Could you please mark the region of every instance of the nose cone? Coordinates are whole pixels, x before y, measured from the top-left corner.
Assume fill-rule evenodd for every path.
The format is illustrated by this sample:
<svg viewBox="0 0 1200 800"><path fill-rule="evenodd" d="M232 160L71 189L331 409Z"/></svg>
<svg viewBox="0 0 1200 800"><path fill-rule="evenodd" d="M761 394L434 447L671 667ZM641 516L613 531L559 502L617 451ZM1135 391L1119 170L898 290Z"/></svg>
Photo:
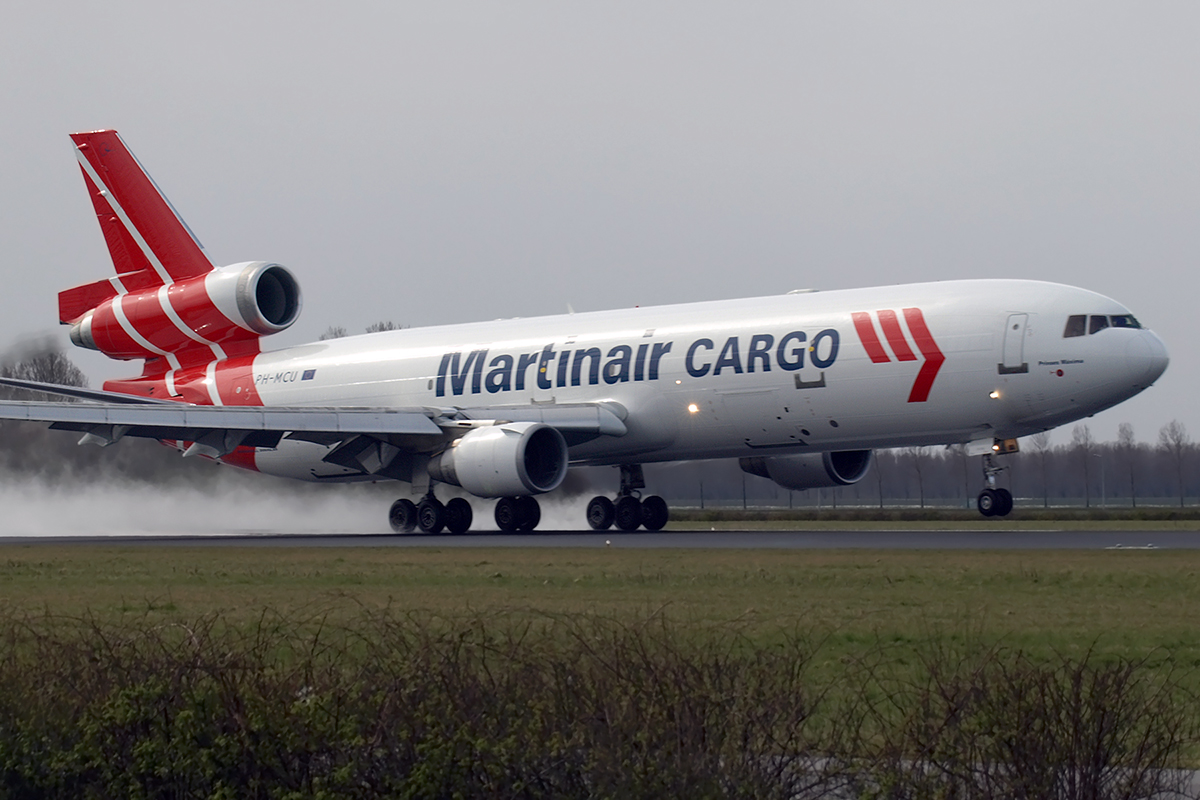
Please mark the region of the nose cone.
<svg viewBox="0 0 1200 800"><path fill-rule="evenodd" d="M1141 388L1151 385L1165 372L1169 359L1165 346L1161 339L1151 331L1142 331L1140 335L1128 344L1126 352L1126 362L1130 379Z"/></svg>

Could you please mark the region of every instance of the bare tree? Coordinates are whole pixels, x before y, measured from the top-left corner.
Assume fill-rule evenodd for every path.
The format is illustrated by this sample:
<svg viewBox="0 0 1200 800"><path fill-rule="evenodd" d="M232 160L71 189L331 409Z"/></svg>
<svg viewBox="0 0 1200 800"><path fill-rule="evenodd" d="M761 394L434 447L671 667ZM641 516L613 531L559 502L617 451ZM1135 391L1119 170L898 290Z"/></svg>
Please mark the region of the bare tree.
<svg viewBox="0 0 1200 800"><path fill-rule="evenodd" d="M1082 459L1084 480L1085 507L1090 507L1090 459L1096 447L1096 442L1087 424L1076 424L1072 431L1073 447Z"/></svg>
<svg viewBox="0 0 1200 800"><path fill-rule="evenodd" d="M877 483L879 507L881 510L884 506L883 485L883 474L882 461L880 457L881 454L877 451L876 456L873 460L873 467Z"/></svg>
<svg viewBox="0 0 1200 800"><path fill-rule="evenodd" d="M1043 491L1043 508L1048 507L1048 485L1046 471L1046 460L1051 448L1051 439L1050 435L1047 431L1043 431L1030 438L1031 445L1039 461L1041 479Z"/></svg>
<svg viewBox="0 0 1200 800"><path fill-rule="evenodd" d="M1137 447L1132 424L1127 422L1119 423L1118 432L1117 453L1118 453L1124 468L1128 470L1131 501L1132 508L1137 506L1136 477L1136 470L1134 460L1134 454Z"/></svg>
<svg viewBox="0 0 1200 800"><path fill-rule="evenodd" d="M330 326L318 338L319 341L328 340L347 337L348 333L347 329L342 326Z"/></svg>
<svg viewBox="0 0 1200 800"><path fill-rule="evenodd" d="M964 496L966 499L966 506L969 510L972 500L970 470L969 466L970 458L967 454L967 446L963 444L952 445L949 449L956 458L962 469L962 473L964 480Z"/></svg>
<svg viewBox="0 0 1200 800"><path fill-rule="evenodd" d="M1191 440L1185 425L1177 420L1173 420L1161 428L1159 434L1159 446L1171 459L1174 463L1179 490L1179 503L1182 508L1184 504L1184 496L1185 492L1183 474L1184 460L1191 444Z"/></svg>
<svg viewBox="0 0 1200 800"><path fill-rule="evenodd" d="M926 451L926 447L911 447L905 449L905 454L909 456L912 460L913 470L917 478L919 497L919 505L922 510L925 506L924 477L924 462Z"/></svg>
<svg viewBox="0 0 1200 800"><path fill-rule="evenodd" d="M18 360L5 362L0 368L0 375L24 380L78 387L86 387L88 383L86 376L53 342L44 342L17 356ZM48 397L43 393L20 390L4 390L3 395L7 397L33 396L40 400ZM61 396L54 399L62 400Z"/></svg>
<svg viewBox="0 0 1200 800"><path fill-rule="evenodd" d="M392 321L380 321L368 325L365 331L367 334L372 333L399 330L403 327Z"/></svg>

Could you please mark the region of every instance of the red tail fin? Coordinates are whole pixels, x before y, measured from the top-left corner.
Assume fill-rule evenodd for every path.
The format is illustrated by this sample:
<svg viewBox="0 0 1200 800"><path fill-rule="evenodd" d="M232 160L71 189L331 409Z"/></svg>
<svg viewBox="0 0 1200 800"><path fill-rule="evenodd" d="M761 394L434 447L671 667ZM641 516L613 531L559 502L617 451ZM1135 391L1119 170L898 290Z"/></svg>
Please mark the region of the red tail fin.
<svg viewBox="0 0 1200 800"><path fill-rule="evenodd" d="M108 298L137 289L162 285L207 273L213 269L196 238L114 130L71 134L91 198L117 273L116 277L67 290L59 294L60 322L72 322Z"/></svg>

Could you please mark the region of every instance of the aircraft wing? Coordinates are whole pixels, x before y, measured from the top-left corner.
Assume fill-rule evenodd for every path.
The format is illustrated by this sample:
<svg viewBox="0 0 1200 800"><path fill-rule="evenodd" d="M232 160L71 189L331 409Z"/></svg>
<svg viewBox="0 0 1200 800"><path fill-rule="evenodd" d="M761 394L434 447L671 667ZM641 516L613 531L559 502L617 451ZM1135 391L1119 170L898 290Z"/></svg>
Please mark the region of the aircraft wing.
<svg viewBox="0 0 1200 800"><path fill-rule="evenodd" d="M81 442L108 445L128 436L193 443L184 455L200 453L214 457L230 454L239 446L274 448L285 438L339 446L327 459L340 464L338 451L360 450L373 442L411 452L429 452L473 428L507 422L541 422L559 430L570 444L603 435L620 436L627 432L623 421L624 409L603 404L503 406L468 409L448 408L206 406L136 397L101 391L0 377L0 385L67 396L79 402L24 401L0 401L0 419L50 423L51 429L79 431L85 434Z"/></svg>

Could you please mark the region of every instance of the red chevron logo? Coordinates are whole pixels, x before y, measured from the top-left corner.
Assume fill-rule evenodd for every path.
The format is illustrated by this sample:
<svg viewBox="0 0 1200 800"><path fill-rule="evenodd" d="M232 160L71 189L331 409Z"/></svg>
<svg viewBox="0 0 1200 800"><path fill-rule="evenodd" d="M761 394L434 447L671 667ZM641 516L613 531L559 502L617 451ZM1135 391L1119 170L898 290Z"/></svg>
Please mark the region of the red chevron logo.
<svg viewBox="0 0 1200 800"><path fill-rule="evenodd" d="M908 399L910 403L927 401L932 385L945 359L928 328L920 308L904 308L902 312L914 344L925 360L918 372ZM914 354L896 313L891 310L878 310L877 314L880 328L897 361L916 361L919 357ZM873 363L890 363L891 359L885 349L869 312L853 312L852 317L855 328L867 354Z"/></svg>

